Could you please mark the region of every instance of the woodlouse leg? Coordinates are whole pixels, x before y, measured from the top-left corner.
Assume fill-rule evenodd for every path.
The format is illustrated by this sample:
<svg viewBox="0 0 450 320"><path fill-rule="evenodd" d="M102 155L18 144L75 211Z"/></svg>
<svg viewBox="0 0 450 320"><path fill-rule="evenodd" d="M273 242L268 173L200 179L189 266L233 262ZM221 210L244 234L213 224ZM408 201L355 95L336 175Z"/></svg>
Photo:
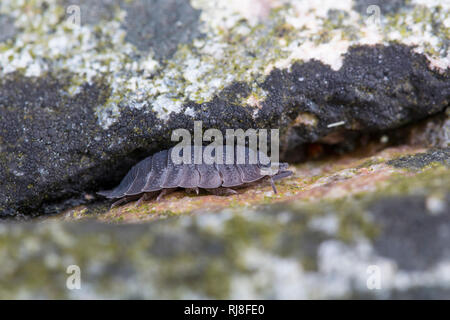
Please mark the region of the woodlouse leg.
<svg viewBox="0 0 450 320"><path fill-rule="evenodd" d="M139 198L140 199L136 202L135 207L139 207L142 203L144 201L151 199L154 194L152 193L145 193Z"/></svg>
<svg viewBox="0 0 450 320"><path fill-rule="evenodd" d="M277 194L277 190L275 184L274 185L274 181L271 177L270 180L270 181L274 194Z"/></svg>
<svg viewBox="0 0 450 320"><path fill-rule="evenodd" d="M187 188L185 189L187 193L193 193L195 192L198 196L199 192L199 188L197 187L193 188Z"/></svg>
<svg viewBox="0 0 450 320"><path fill-rule="evenodd" d="M238 194L238 192L230 188L222 187L218 187L220 188L206 189L206 190L211 193L215 195L222 196L233 195Z"/></svg>
<svg viewBox="0 0 450 320"><path fill-rule="evenodd" d="M124 197L115 202L111 205L110 209L112 209L117 206L121 204L132 200L136 198L134 197Z"/></svg>
<svg viewBox="0 0 450 320"><path fill-rule="evenodd" d="M279 172L279 173L271 177L270 178L270 182L272 187L275 194L277 194L277 191L274 182L275 181L291 176L294 173L291 171L286 170L286 171Z"/></svg>
<svg viewBox="0 0 450 320"><path fill-rule="evenodd" d="M156 199L156 201L160 201L164 196L169 194L176 190L178 188L169 188L167 189L162 189L161 193L160 193Z"/></svg>

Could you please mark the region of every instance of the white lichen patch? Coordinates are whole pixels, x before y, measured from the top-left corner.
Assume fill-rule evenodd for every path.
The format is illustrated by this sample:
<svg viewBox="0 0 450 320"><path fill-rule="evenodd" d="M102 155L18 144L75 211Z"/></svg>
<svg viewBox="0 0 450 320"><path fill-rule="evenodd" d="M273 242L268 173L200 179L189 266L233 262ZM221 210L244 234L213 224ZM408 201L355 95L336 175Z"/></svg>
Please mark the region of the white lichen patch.
<svg viewBox="0 0 450 320"><path fill-rule="evenodd" d="M438 287L448 283L449 279L450 262L446 260L439 261L425 270L413 271L409 271L398 268L396 262L392 260L378 255L375 251L373 247L367 240L360 239L355 246L346 245L337 240L327 241L322 243L319 249L319 272L323 274L322 280L327 283L327 291L330 295L330 289L335 287L338 295L347 292L353 286L362 291L369 291L380 297L394 290L406 290L419 287ZM378 275L380 281L373 282L370 280L375 280ZM378 282L379 287L370 287Z"/></svg>
<svg viewBox="0 0 450 320"><path fill-rule="evenodd" d="M310 113L300 113L294 121L294 125L299 126L297 125L313 126L313 127L317 125L318 124L318 120L316 116Z"/></svg>
<svg viewBox="0 0 450 320"><path fill-rule="evenodd" d="M154 101L153 106L153 110L157 112L160 118L165 120L167 119L169 114L172 112L178 113L181 109L181 102L179 101L174 100L165 95L161 95Z"/></svg>
<svg viewBox="0 0 450 320"><path fill-rule="evenodd" d="M350 45L350 41L342 40L340 36L335 36L331 41L321 44L317 44L310 40L302 41L294 41L290 47L291 52L288 58L276 62L274 66L281 69L290 67L293 61L300 60L306 62L313 59L322 61L324 63L331 66L332 69L337 71L341 68L343 61L343 56L347 51ZM270 65L265 71L266 75L273 69L273 65Z"/></svg>
<svg viewBox="0 0 450 320"><path fill-rule="evenodd" d="M113 102L111 102L103 106L99 106L95 109L95 113L97 117L98 122L104 129L108 129L111 125L115 123L120 115L119 107L118 107L117 103Z"/></svg>
<svg viewBox="0 0 450 320"><path fill-rule="evenodd" d="M192 117L196 116L195 115L195 110L192 108L188 107L187 109L186 107L185 114Z"/></svg>

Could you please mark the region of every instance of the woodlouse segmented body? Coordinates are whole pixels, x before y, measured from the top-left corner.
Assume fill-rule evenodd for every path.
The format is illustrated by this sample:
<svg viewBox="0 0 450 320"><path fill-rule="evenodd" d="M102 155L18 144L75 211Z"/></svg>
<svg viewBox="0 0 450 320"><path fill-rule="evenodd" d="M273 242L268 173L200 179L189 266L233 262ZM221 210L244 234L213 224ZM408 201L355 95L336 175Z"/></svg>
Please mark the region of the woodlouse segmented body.
<svg viewBox="0 0 450 320"><path fill-rule="evenodd" d="M253 162L251 156L253 151L245 147L238 147L234 148L234 163L231 159L232 164L226 160L226 149L223 147L223 160L221 164L215 162L211 163L194 164L194 147L190 147L192 160L189 164L176 164L172 159L172 149L161 151L142 160L131 169L117 187L111 190L97 193L111 199L120 199L114 205L143 196L138 203L149 196L159 194L158 199L169 192L178 188L184 188L189 191L194 190L198 193L200 187L214 194L223 195L236 194L232 187L241 187L266 178L270 179L274 192L277 192L273 181L289 176L293 173L287 169L288 163L280 163L276 172L266 172L270 164L263 165L261 154L256 155ZM237 161L239 148L245 156L245 161ZM206 147L200 147L203 153ZM216 156L213 150L212 156ZM178 154L183 155L182 151Z"/></svg>

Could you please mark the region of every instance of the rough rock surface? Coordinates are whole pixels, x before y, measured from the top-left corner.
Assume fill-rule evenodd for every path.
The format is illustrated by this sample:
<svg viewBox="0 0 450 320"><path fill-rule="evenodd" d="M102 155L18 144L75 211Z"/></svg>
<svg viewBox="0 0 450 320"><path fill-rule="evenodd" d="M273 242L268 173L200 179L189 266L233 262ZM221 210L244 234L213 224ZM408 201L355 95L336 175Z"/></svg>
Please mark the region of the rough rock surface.
<svg viewBox="0 0 450 320"><path fill-rule="evenodd" d="M419 170L414 166L408 169L385 166L382 159L404 151L393 149L375 154L371 160L343 160L334 165L341 170L314 164L319 170L312 173L305 185L291 184L290 192L307 195L306 199L254 207L245 207L240 204L213 212L208 207L191 215L181 215L168 210L157 212L147 210L146 216L159 216L159 220L151 223L113 225L84 220L77 223L58 220L16 224L0 224L0 253L3 262L0 271L0 298L106 298L193 299L201 298L252 299L407 298L421 299L448 298L450 287L448 276L450 253L448 246L450 230L450 170L440 163ZM82 277L80 290L66 290L67 275L66 270L69 265L79 265ZM380 275L379 289L367 285L370 277ZM306 173L303 163L296 171ZM128 215L137 209L130 205ZM380 183L373 191L374 179ZM368 187L353 188L359 183ZM307 191L309 184L316 190ZM172 197L167 203L178 201Z"/></svg>
<svg viewBox="0 0 450 320"><path fill-rule="evenodd" d="M430 165L432 163L441 163L447 166L450 166L450 148L445 148L441 149L430 149L427 153L417 154L412 156L408 156L393 160L392 160L387 163L396 167L405 168L412 168L421 169L426 166Z"/></svg>
<svg viewBox="0 0 450 320"><path fill-rule="evenodd" d="M27 5L7 0L0 5L0 24L5 31L0 39L0 215L49 213L59 209L50 205L68 199L80 199L81 194L114 185L136 161L153 152L171 145L170 136L174 128L192 129L193 120L203 120L203 129L212 128L280 128L281 144L286 159L301 160L303 144L319 141L330 141L330 136L340 135L339 142L357 132L373 132L395 128L438 112L448 106L450 91L448 63L448 7L443 3L430 5L417 1L412 5L396 0L393 11L380 2L382 16L374 27L362 9L366 5L364 1L343 1L338 4L327 3L318 7L305 3L246 1L240 5L225 1L131 1L101 0L92 5L90 1L36 1ZM73 10L68 10L70 4L79 8L79 25Z"/></svg>
<svg viewBox="0 0 450 320"><path fill-rule="evenodd" d="M48 213L24 223L0 219L0 298L279 298L446 298L450 295L449 267L450 151L449 10L448 1L369 1L363 0L319 1L215 0L178 1L174 0L39 0L29 1L1 0L0 5L0 217L26 217ZM224 197L174 192L159 202L147 201L136 207L134 202L109 210L110 203L95 196L95 191L114 186L133 164L152 153L173 144L169 139L173 128L192 129L194 120L203 120L203 128L279 128L283 158L291 160L294 175L277 183L278 194L274 195L268 183L238 190L236 195ZM81 290L66 290L67 268L70 264L81 267ZM374 278L378 273L381 289L373 289Z"/></svg>

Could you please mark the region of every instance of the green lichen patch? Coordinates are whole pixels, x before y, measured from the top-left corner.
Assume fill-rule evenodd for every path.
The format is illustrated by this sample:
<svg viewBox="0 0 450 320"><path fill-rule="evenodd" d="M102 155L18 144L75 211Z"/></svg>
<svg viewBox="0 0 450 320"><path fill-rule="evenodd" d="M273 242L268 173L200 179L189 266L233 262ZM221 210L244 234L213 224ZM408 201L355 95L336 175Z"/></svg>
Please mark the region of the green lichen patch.
<svg viewBox="0 0 450 320"><path fill-rule="evenodd" d="M425 153L421 153L400 158L391 160L386 163L399 168L416 169L423 169L424 167L439 163L450 167L450 148L445 148L443 149L432 149Z"/></svg>

